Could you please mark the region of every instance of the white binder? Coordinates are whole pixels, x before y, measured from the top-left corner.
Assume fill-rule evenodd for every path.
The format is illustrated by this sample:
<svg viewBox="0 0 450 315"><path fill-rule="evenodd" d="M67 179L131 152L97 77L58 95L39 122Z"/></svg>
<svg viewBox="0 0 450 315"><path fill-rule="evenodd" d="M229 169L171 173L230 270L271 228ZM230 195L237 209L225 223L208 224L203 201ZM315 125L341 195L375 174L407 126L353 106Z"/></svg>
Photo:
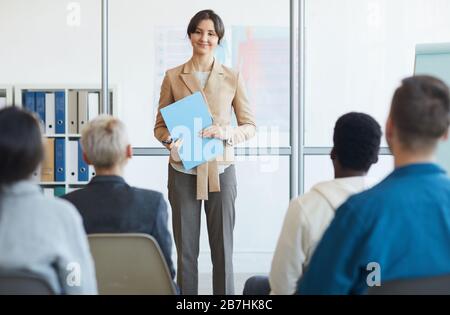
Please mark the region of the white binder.
<svg viewBox="0 0 450 315"><path fill-rule="evenodd" d="M69 140L68 143L68 154L66 155L68 160L68 182L72 183L77 182L78 182L78 140Z"/></svg>
<svg viewBox="0 0 450 315"><path fill-rule="evenodd" d="M54 135L55 133L55 94L53 93L46 93L45 96L45 131L46 135Z"/></svg>
<svg viewBox="0 0 450 315"><path fill-rule="evenodd" d="M88 121L92 120L93 119L99 115L99 93L95 92L92 92L88 93Z"/></svg>
<svg viewBox="0 0 450 315"><path fill-rule="evenodd" d="M88 172L89 170L89 181L96 175L95 172L94 166L93 165L89 165L88 169L89 168Z"/></svg>
<svg viewBox="0 0 450 315"><path fill-rule="evenodd" d="M6 97L0 97L0 109L4 108L5 106L6 108Z"/></svg>

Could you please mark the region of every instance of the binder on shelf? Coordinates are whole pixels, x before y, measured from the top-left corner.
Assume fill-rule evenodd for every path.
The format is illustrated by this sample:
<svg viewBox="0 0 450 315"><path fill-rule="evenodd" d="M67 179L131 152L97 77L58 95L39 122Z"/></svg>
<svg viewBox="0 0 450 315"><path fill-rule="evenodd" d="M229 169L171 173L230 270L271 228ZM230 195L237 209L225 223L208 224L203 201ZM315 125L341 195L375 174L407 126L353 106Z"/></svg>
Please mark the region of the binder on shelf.
<svg viewBox="0 0 450 315"><path fill-rule="evenodd" d="M86 91L79 91L78 94L78 133L82 134L82 131L88 120L88 92Z"/></svg>
<svg viewBox="0 0 450 315"><path fill-rule="evenodd" d="M23 94L23 98L22 102L23 104L23 108L31 112L36 112L35 99L35 92L25 91Z"/></svg>
<svg viewBox="0 0 450 315"><path fill-rule="evenodd" d="M69 161L68 168L68 175L69 177L68 181L72 183L78 181L78 141L76 140L69 140L68 145L68 157Z"/></svg>
<svg viewBox="0 0 450 315"><path fill-rule="evenodd" d="M39 118L39 122L41 129L42 133L45 133L46 128L45 105L45 92L35 92L35 98L36 114L37 112Z"/></svg>
<svg viewBox="0 0 450 315"><path fill-rule="evenodd" d="M6 97L2 97L4 96L0 97L0 109L4 108L5 106L6 108Z"/></svg>
<svg viewBox="0 0 450 315"><path fill-rule="evenodd" d="M55 94L53 93L46 93L45 96L45 134L48 135L54 135L55 133L55 121L56 117L55 108Z"/></svg>
<svg viewBox="0 0 450 315"><path fill-rule="evenodd" d="M78 94L76 91L70 90L68 93L68 125L69 123L68 130L69 134L77 134L78 132Z"/></svg>
<svg viewBox="0 0 450 315"><path fill-rule="evenodd" d="M56 138L55 141L55 181L58 182L64 182L66 177L65 176L65 139L61 138Z"/></svg>
<svg viewBox="0 0 450 315"><path fill-rule="evenodd" d="M56 123L55 130L57 134L63 134L66 132L65 129L65 113L66 110L65 105L65 92L63 91L58 91L54 93L55 113L55 121Z"/></svg>
<svg viewBox="0 0 450 315"><path fill-rule="evenodd" d="M44 160L42 164L41 173L41 181L46 182L51 182L55 181L55 174L54 170L55 164L55 138L45 138L44 141L44 149L45 147L44 156Z"/></svg>
<svg viewBox="0 0 450 315"><path fill-rule="evenodd" d="M95 92L92 92L88 93L88 121L92 120L93 119L99 115L99 93Z"/></svg>
<svg viewBox="0 0 450 315"><path fill-rule="evenodd" d="M95 170L93 165L88 165L89 179L89 181L96 175Z"/></svg>
<svg viewBox="0 0 450 315"><path fill-rule="evenodd" d="M54 195L54 188L43 188L43 192L44 196L49 197L53 197Z"/></svg>
<svg viewBox="0 0 450 315"><path fill-rule="evenodd" d="M54 196L56 197L60 197L64 195L65 195L65 191L66 191L64 186L58 186L54 188Z"/></svg>
<svg viewBox="0 0 450 315"><path fill-rule="evenodd" d="M84 181L88 181L89 177L89 171L87 163L84 161L83 156L83 152L81 146L80 141L77 141L78 145L78 181L80 182Z"/></svg>

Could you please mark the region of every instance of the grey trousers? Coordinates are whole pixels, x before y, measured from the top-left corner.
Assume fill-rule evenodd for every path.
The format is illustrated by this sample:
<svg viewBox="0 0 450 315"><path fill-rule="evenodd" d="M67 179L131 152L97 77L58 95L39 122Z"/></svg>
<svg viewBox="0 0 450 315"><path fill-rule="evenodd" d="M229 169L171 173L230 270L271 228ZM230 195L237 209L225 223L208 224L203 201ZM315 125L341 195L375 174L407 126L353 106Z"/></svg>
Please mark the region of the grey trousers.
<svg viewBox="0 0 450 315"><path fill-rule="evenodd" d="M196 176L178 172L169 164L168 189L170 202L172 209L172 220L174 237L177 250L177 283L181 290L181 294L193 295L198 294L198 264L201 216L201 200L196 200ZM235 221L235 201L237 193L235 168L232 164L220 176L220 192L209 192L208 200L204 201L209 241L211 252L211 258L213 266L213 294L223 295L228 294L234 294L234 283L232 258L233 248L233 232Z"/></svg>

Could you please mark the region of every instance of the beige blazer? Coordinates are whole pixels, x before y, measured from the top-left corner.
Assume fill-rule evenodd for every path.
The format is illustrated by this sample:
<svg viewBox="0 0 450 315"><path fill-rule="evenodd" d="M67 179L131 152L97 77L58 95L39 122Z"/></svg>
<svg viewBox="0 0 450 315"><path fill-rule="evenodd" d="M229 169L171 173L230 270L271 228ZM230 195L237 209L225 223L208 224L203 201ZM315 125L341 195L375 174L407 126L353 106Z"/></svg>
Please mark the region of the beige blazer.
<svg viewBox="0 0 450 315"><path fill-rule="evenodd" d="M214 124L226 128L230 128L233 108L237 119L238 127L231 129L230 140L225 142L223 155L214 160L197 167L197 199L208 200L208 184L211 192L220 190L219 178L216 164L230 164L234 162L234 145L245 141L254 136L256 128L254 116L245 91L243 79L240 74L221 64L215 60L208 80L203 90L194 73L194 66L191 59L187 63L167 71L162 84L158 111L154 128L154 136L160 141L166 140L170 135L159 109L200 90L206 99ZM175 162L170 157L170 163L181 164L181 162Z"/></svg>

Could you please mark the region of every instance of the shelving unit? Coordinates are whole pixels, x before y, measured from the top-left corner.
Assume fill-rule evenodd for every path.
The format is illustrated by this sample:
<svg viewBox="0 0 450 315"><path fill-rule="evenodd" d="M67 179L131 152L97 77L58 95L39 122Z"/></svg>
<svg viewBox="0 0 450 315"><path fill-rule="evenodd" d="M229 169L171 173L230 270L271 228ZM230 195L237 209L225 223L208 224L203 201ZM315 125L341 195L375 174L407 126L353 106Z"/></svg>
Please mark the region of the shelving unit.
<svg viewBox="0 0 450 315"><path fill-rule="evenodd" d="M79 141L81 134L80 132L74 133L69 131L69 123L71 118L73 120L76 112L77 129L82 128L82 124L78 124L80 112L83 117L87 121L101 113L101 90L99 86L81 85L20 85L14 87L14 94L10 88L10 98L14 96L14 101L9 104L27 108L27 98L36 99L36 94L31 92L39 92L47 94L54 94L56 99L56 92L64 92L64 120L63 133L57 133L56 127L59 118L55 117L55 127L47 126L48 118L46 114L56 115L57 107L62 104L56 105L59 101L55 101L54 108L48 111L47 106L50 106L45 102L45 125L42 126L44 137L64 140L64 149L57 152L62 152L64 161L64 180L56 181L57 166L56 157L57 153L56 146L54 147L53 166L54 181L40 181L41 177L40 170L35 173L39 183L47 194L49 193L48 188L53 188L55 195L68 192L86 185L95 174L92 166L86 168L79 164L78 160L79 156L78 150L74 154L73 150L75 146L74 141ZM109 104L112 115L117 116L118 112L116 101L118 98L117 88L113 86L110 90L110 99ZM77 165L87 172L87 180L80 181L74 177L73 173L78 171ZM36 114L42 118L42 94L40 94L41 101L40 110L41 115L35 110ZM69 101L69 92L73 98L76 94L76 103L73 99ZM79 96L84 99L83 104ZM3 88L0 85L0 94ZM69 115L69 106L72 111ZM53 132L46 131L52 128ZM79 106L82 106L81 112ZM94 108L98 108L97 112Z"/></svg>

